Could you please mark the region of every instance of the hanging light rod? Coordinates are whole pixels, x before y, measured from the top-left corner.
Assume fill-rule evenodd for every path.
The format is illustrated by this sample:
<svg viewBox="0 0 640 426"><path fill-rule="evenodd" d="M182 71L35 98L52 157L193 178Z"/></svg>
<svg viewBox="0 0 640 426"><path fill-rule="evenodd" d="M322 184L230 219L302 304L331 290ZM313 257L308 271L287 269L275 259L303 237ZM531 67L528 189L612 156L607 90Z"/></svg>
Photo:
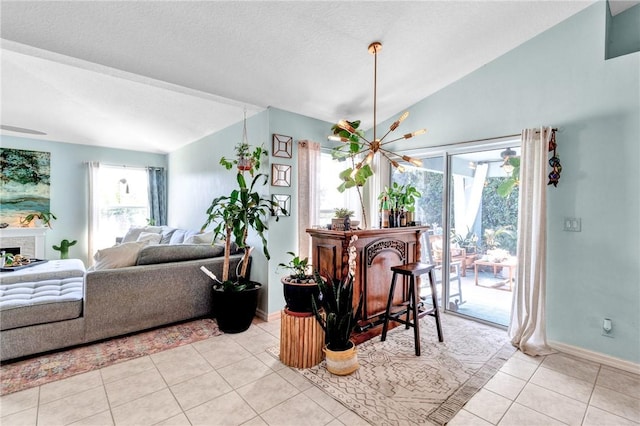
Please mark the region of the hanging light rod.
<svg viewBox="0 0 640 426"><path fill-rule="evenodd" d="M404 170L397 161L390 158L390 155L398 157L405 161L417 166L423 164L420 160L412 158L406 155L401 156L381 147L385 145L404 139L408 139L426 133L426 129L421 129L414 132L405 134L397 138L388 141L384 141L387 136L398 128L401 124L409 115L408 111L404 112L397 120L392 123L384 135L380 138L377 137L377 55L382 49L382 42L376 41L368 45L368 50L374 57L373 118L373 140L369 140L361 134L346 120L340 120L335 126L351 135L357 134L359 139L363 140L367 144L363 144L362 148L356 155L362 154L368 152L364 160L360 162L355 166L354 171L361 169L363 165L370 163L377 152L379 152L396 168L400 171ZM345 143L353 143L351 138L335 134L328 137L328 140Z"/></svg>

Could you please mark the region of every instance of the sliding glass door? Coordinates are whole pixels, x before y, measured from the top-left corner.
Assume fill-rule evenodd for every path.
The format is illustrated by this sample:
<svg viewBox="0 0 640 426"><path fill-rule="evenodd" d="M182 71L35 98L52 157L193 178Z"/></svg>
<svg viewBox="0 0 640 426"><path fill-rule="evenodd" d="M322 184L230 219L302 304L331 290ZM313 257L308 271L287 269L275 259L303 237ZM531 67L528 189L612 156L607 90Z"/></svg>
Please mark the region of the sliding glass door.
<svg viewBox="0 0 640 426"><path fill-rule="evenodd" d="M452 147L431 155L422 155L423 167L408 168L405 173L392 172L392 180L400 184L415 186L422 195L416 206L416 220L431 227L423 242L422 260L436 265L440 307L447 311L504 326L508 325L510 314L512 291L515 281L517 264L516 259L518 211L518 191L517 178L519 159L519 140L483 145Z"/></svg>

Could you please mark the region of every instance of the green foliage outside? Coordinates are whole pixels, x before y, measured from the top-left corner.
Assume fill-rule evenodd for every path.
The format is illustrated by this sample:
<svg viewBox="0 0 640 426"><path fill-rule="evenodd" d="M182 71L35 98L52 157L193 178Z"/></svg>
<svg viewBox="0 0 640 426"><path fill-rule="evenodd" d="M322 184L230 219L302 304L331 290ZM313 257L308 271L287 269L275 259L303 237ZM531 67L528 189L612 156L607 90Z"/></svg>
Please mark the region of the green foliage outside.
<svg viewBox="0 0 640 426"><path fill-rule="evenodd" d="M478 236L478 243L482 252L486 251L486 245L482 236L487 228L495 230L507 227L515 232L517 228L519 187L515 186L507 197L499 195L498 189L508 178L497 177L499 178L487 178L482 196L481 221L482 232ZM443 187L443 174L416 168L403 173L392 171L392 181L403 185L410 184L421 190L423 196L416 201L416 220L421 221L423 225L432 225L436 223L442 227ZM518 247L516 238L504 233L496 237L499 243L499 248L506 250L514 256Z"/></svg>

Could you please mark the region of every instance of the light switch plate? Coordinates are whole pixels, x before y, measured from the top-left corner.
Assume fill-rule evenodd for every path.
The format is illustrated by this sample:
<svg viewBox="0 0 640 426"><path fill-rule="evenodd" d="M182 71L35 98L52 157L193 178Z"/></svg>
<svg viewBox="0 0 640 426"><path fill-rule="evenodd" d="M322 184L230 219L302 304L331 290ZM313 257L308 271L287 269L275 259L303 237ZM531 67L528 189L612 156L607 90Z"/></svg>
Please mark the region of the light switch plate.
<svg viewBox="0 0 640 426"><path fill-rule="evenodd" d="M577 232L581 232L581 218L571 217L565 217L563 223L563 231Z"/></svg>

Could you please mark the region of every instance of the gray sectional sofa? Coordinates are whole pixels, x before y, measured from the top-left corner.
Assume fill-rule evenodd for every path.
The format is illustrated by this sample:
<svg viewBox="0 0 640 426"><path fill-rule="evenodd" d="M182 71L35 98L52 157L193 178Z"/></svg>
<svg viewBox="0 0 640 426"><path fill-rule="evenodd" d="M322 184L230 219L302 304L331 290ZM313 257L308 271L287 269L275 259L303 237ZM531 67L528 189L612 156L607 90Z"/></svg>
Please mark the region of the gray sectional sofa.
<svg viewBox="0 0 640 426"><path fill-rule="evenodd" d="M149 244L138 251L134 266L85 271L84 266L80 260L53 261L19 271L0 273L0 357L2 361L122 335L184 320L212 315L211 297L212 282L199 268L204 265L218 276L222 275L223 249L219 244ZM231 257L231 271L235 270L242 256L234 253Z"/></svg>

